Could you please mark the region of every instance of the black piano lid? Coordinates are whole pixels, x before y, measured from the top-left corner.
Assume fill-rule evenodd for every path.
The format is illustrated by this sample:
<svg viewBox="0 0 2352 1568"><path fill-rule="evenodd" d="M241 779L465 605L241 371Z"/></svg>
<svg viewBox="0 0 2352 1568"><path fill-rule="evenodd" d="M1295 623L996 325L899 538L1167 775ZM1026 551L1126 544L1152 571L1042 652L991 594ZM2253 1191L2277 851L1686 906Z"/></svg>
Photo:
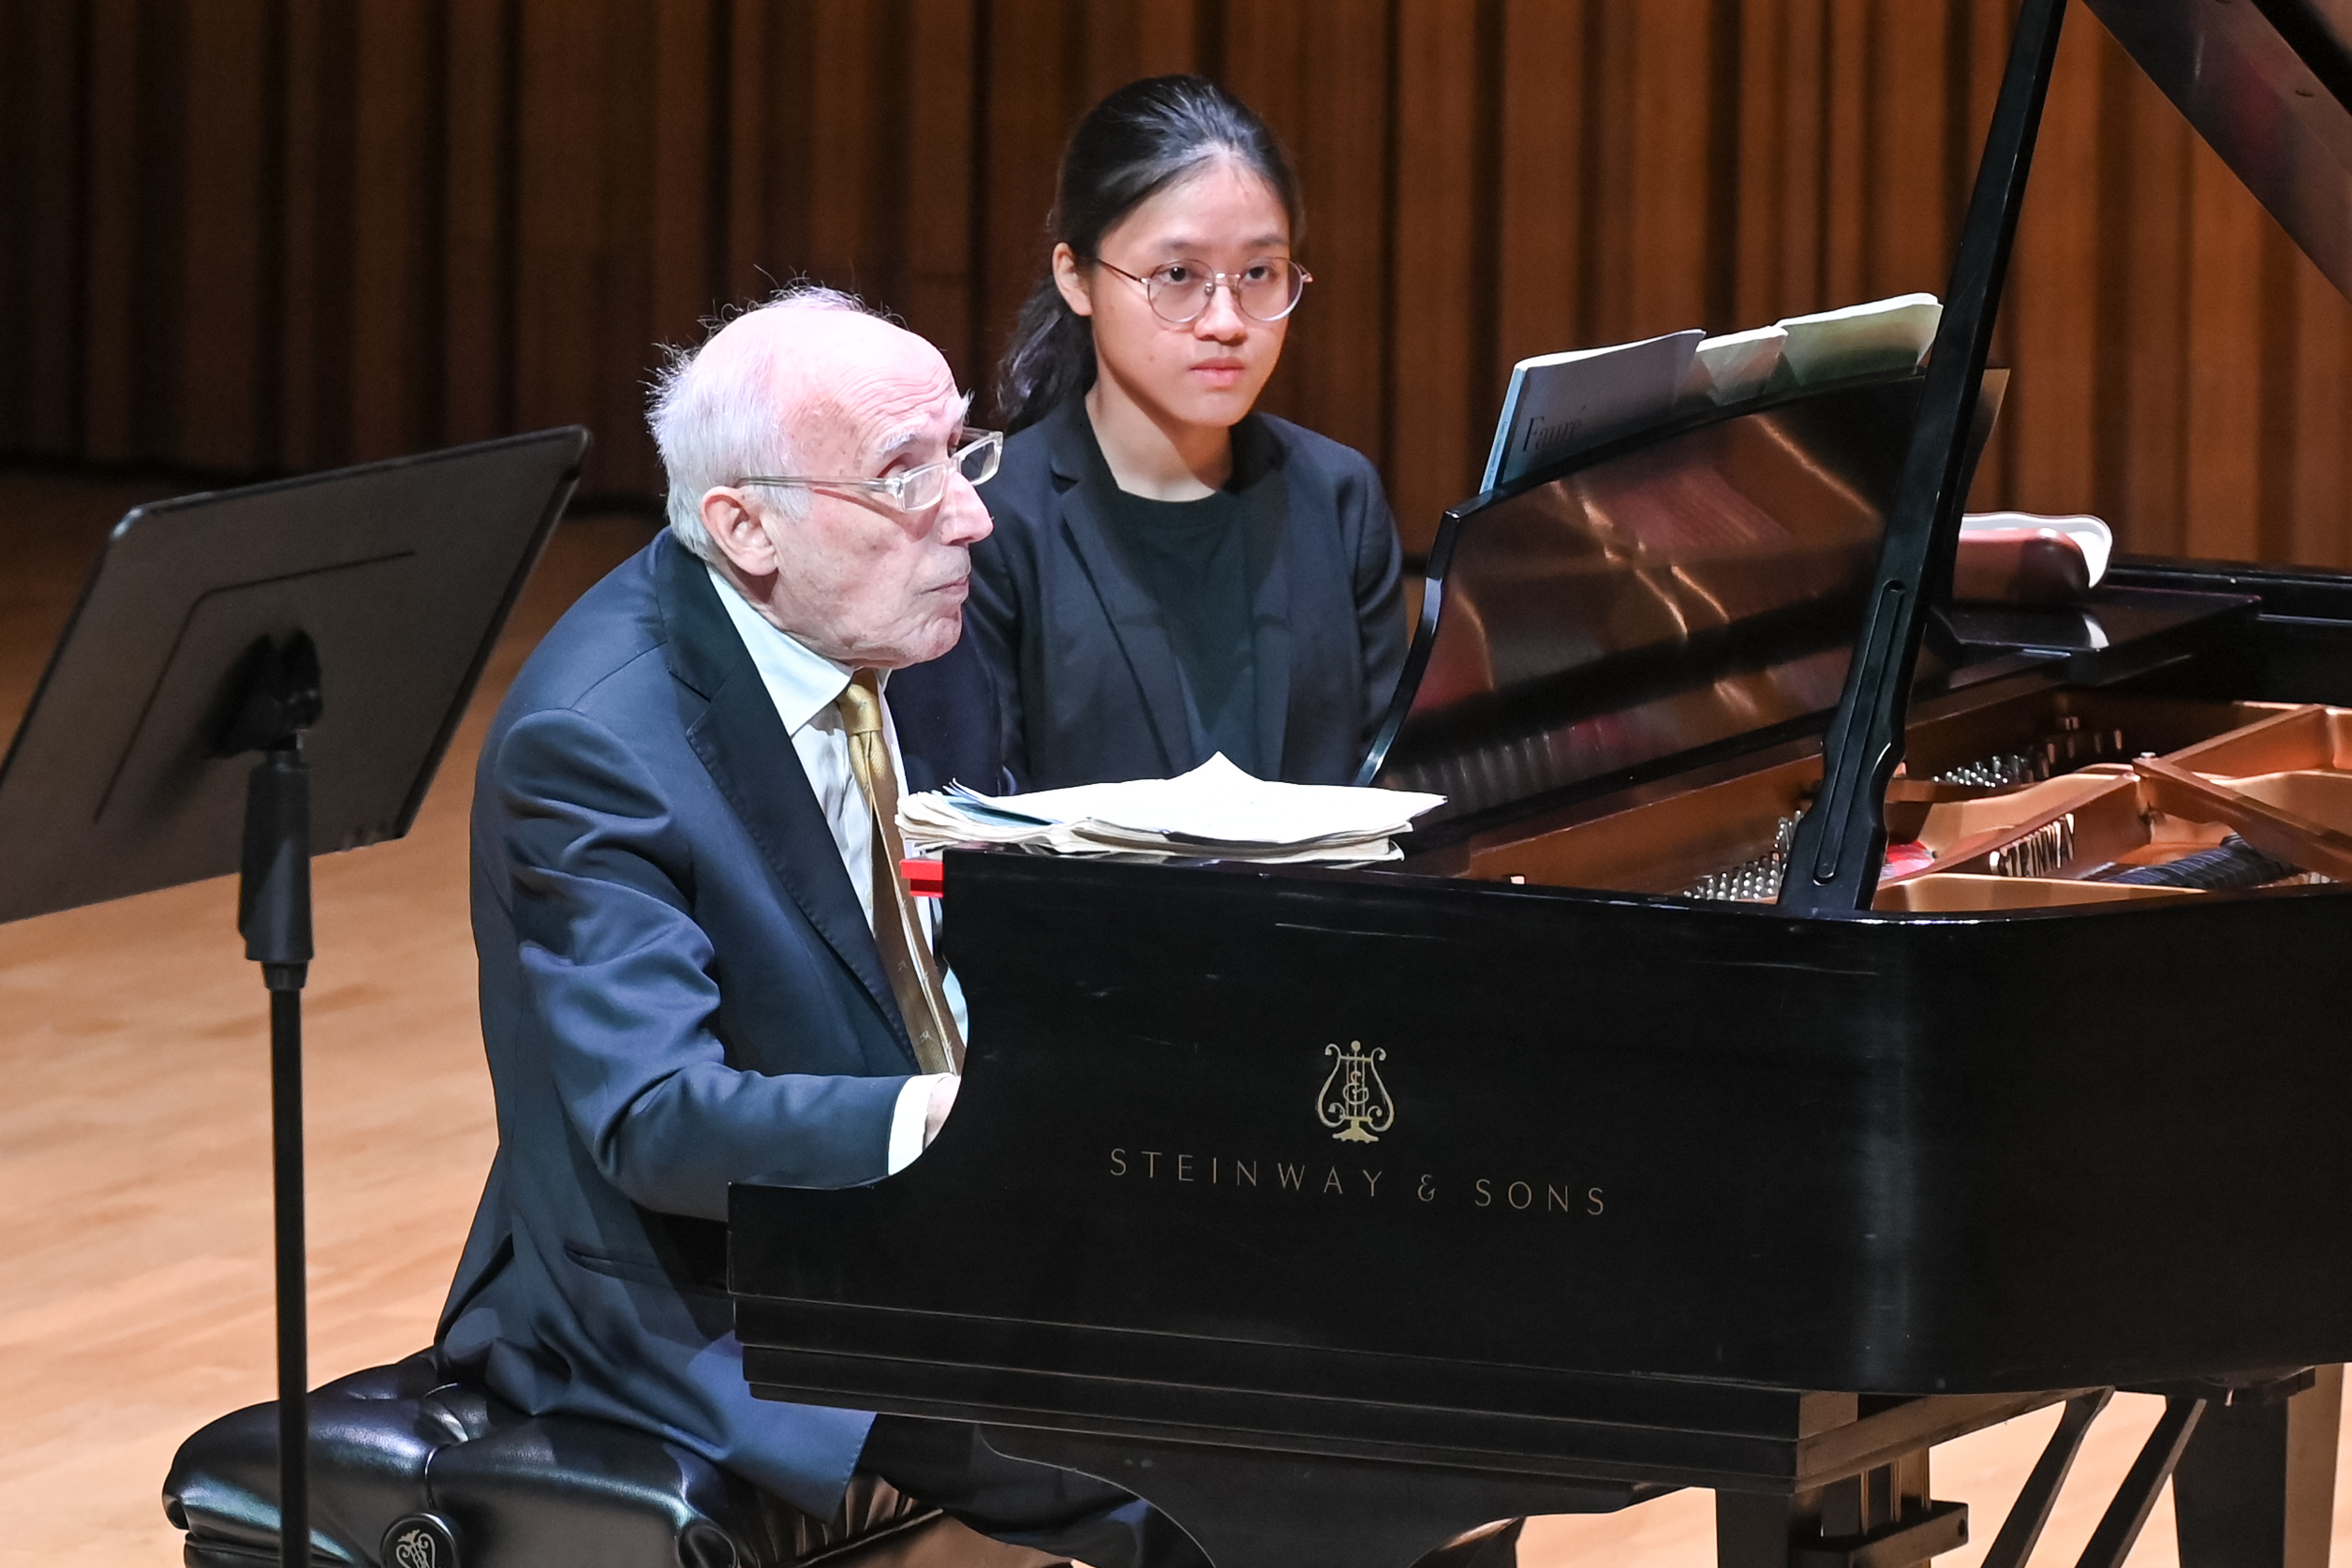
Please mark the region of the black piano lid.
<svg viewBox="0 0 2352 1568"><path fill-rule="evenodd" d="M2345 0L2087 0L2090 8L2203 139L2338 289L2352 296L2352 4Z"/></svg>

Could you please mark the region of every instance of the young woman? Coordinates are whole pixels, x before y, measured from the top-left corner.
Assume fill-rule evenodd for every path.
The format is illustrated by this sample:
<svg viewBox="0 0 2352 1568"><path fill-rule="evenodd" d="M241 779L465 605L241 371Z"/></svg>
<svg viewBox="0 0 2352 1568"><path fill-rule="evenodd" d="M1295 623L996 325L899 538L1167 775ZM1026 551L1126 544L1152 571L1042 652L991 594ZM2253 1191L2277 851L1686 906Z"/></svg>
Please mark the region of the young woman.
<svg viewBox="0 0 2352 1568"><path fill-rule="evenodd" d="M1049 273L1027 301L1000 371L998 397L1011 435L996 479L981 488L996 531L975 548L968 623L997 683L1007 765L1024 789L1178 774L1220 752L1260 778L1352 782L1393 691L1405 647L1397 531L1375 469L1360 453L1252 407L1280 358L1291 313L1310 278L1293 255L1304 224L1295 174L1268 127L1240 101L1201 77L1163 77L1130 83L1094 108L1076 130L1060 167Z"/></svg>

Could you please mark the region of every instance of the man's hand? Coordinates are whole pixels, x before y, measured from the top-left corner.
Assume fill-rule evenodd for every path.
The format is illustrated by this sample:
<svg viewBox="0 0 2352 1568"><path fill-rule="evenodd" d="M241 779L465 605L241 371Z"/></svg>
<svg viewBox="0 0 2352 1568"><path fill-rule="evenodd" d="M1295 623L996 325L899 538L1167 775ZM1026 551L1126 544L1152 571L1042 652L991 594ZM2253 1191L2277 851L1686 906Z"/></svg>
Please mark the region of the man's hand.
<svg viewBox="0 0 2352 1568"><path fill-rule="evenodd" d="M953 1108L960 1081L959 1077L948 1076L932 1085L925 1120L924 1140L926 1148L936 1138Z"/></svg>

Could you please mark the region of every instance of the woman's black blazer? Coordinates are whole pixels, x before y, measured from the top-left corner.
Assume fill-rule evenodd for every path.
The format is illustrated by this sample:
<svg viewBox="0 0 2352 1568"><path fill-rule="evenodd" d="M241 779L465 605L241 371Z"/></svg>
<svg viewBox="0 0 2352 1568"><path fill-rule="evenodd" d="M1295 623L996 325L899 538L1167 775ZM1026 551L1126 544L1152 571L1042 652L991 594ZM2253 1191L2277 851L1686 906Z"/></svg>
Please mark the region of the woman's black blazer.
<svg viewBox="0 0 2352 1568"><path fill-rule="evenodd" d="M1176 775L1206 760L1207 747L1160 606L1135 580L1112 531L1114 482L1077 400L1008 440L998 474L980 491L996 526L975 548L966 630L976 636L995 675L1006 765L1023 789ZM1352 783L1397 685L1405 648L1397 529L1375 468L1361 453L1282 420L1253 414L1234 428L1235 467L1254 593L1254 646L1261 749L1278 777L1294 782Z"/></svg>

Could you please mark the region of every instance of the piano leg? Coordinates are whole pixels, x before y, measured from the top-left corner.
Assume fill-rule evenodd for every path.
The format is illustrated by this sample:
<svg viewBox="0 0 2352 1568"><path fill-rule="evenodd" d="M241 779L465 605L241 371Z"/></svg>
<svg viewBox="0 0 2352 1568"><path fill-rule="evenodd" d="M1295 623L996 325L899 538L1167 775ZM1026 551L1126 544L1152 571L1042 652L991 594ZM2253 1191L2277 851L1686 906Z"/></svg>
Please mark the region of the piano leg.
<svg viewBox="0 0 2352 1568"><path fill-rule="evenodd" d="M1929 1452L1922 1447L1855 1476L1787 1496L1720 1491L1716 1493L1718 1568L1911 1568L1966 1543L1966 1504L1933 1501L1929 1495Z"/></svg>
<svg viewBox="0 0 2352 1568"><path fill-rule="evenodd" d="M1265 1450L992 1427L984 1431L989 1445L1004 1455L1080 1472L1132 1491L1176 1521L1219 1568L1406 1568L1444 1547L1435 1568L1515 1568L1516 1523L1469 1540L1457 1540L1478 1527L1528 1515L1613 1512L1670 1487L1289 1454Z"/></svg>
<svg viewBox="0 0 2352 1568"><path fill-rule="evenodd" d="M2306 1386L2238 1391L2227 1404L2210 1406L2172 1476L2181 1568L2325 1568L2330 1553L2344 1367L2315 1368Z"/></svg>

